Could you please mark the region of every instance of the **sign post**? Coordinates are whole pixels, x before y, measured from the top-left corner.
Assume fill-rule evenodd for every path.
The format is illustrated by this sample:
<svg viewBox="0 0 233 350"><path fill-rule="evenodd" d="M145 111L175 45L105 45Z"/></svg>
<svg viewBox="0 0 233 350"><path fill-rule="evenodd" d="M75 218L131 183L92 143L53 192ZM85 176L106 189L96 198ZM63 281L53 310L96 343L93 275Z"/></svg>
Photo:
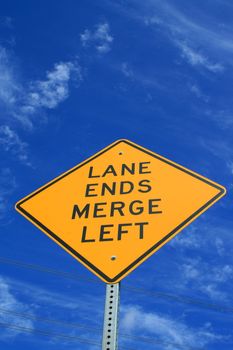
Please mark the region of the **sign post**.
<svg viewBox="0 0 233 350"><path fill-rule="evenodd" d="M119 303L120 299L120 283L115 283L117 284L107 284L106 287L106 296L105 303L104 322L103 331L102 346L102 350L117 350L117 346L118 324Z"/></svg>
<svg viewBox="0 0 233 350"><path fill-rule="evenodd" d="M170 240L223 196L226 192L224 187L182 166L128 140L118 140L96 154L38 189L21 200L16 205L16 210L29 220L70 254L100 278L107 284L103 344L103 350L115 350L117 341L117 321L119 298L119 282L133 270Z"/></svg>

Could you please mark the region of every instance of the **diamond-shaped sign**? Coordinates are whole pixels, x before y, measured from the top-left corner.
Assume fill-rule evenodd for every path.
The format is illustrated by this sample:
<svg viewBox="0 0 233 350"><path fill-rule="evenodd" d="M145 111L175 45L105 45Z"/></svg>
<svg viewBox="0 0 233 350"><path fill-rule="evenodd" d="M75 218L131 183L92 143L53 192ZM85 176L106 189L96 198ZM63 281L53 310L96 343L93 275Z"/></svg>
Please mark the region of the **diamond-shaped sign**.
<svg viewBox="0 0 233 350"><path fill-rule="evenodd" d="M225 194L225 188L202 176L127 140L119 140L70 170L56 178L23 199L16 204L16 209L39 228L104 281L108 283L118 282L174 236Z"/></svg>

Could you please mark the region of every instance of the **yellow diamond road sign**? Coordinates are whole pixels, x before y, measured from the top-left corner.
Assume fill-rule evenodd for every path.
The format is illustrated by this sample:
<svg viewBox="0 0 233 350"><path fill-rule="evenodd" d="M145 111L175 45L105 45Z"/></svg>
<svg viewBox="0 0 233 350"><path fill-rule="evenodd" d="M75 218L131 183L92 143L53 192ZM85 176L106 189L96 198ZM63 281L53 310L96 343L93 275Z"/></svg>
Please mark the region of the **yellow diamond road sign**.
<svg viewBox="0 0 233 350"><path fill-rule="evenodd" d="M23 199L16 204L16 209L51 238L98 276L105 282L110 283L118 282L179 232L225 194L225 188L206 178L142 147L127 140L118 140L92 157L51 181Z"/></svg>

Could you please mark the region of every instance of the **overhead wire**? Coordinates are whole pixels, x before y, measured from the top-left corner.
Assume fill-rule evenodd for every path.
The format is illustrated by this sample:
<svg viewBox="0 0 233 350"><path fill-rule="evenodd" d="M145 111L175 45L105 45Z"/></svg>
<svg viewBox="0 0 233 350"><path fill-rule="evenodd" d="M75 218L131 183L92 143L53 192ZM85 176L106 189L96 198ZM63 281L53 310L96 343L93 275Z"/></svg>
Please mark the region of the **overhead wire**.
<svg viewBox="0 0 233 350"><path fill-rule="evenodd" d="M0 327L2 327L23 332L32 334L36 334L42 336L50 337L54 339L63 339L69 341L77 341L81 343L85 343L90 345L94 345L101 346L100 342L91 341L91 340L75 336L70 336L63 334L45 331L44 330L26 327L0 322ZM133 350L125 346L120 346L121 349L128 350Z"/></svg>
<svg viewBox="0 0 233 350"><path fill-rule="evenodd" d="M101 330L100 328L94 327L85 326L85 325L78 323L72 323L53 319L44 317L36 316L32 314L24 313L11 310L10 309L0 308L0 312L11 315L17 316L23 318L29 319L37 321L41 321L47 323L54 324L71 328L75 328L86 329L93 331L100 332Z"/></svg>
<svg viewBox="0 0 233 350"><path fill-rule="evenodd" d="M100 346L100 343L76 336L71 336L59 333L52 332L39 329L32 328L20 326L2 322L0 322L0 327L2 327L20 331L29 333L33 333L38 334L44 336L53 337L51 338L65 339L71 341L78 341L82 343L86 343L92 345L96 345Z"/></svg>
<svg viewBox="0 0 233 350"><path fill-rule="evenodd" d="M213 303L209 303L205 301L198 299L187 297L189 296L170 294L172 293L167 293L159 291L148 290L144 288L140 288L128 285L123 285L122 288L129 291L133 291L141 294L153 296L181 303L197 306L203 307L213 311L224 313L228 313L233 314L233 307L225 306ZM39 272L51 274L62 277L78 281L83 280L87 281L91 283L100 283L94 279L83 276L78 276L77 274L73 274L45 267L40 265L30 264L15 260L7 258L0 257L0 263L12 265L28 269L39 271Z"/></svg>
<svg viewBox="0 0 233 350"><path fill-rule="evenodd" d="M68 335L51 332L46 331L39 329L32 328L19 326L6 323L0 322L0 327L6 328L8 329L17 330L21 332L26 333L34 334L47 337L50 337L54 339L63 339L69 341L75 341L91 345L101 346L101 342L96 342L91 340L75 336L68 336ZM119 347L119 349L130 350L135 350L135 348L133 349L127 347L123 345ZM173 350L175 350L174 347Z"/></svg>
<svg viewBox="0 0 233 350"><path fill-rule="evenodd" d="M45 323L54 324L62 326L66 326L66 327L75 329L75 328L88 330L88 331L92 332L101 333L103 329L91 326L89 326L78 323L74 323L66 322L38 316L31 314L19 312L16 312L8 309L0 308L0 312L16 316L23 318L30 319L37 321L40 321ZM158 339L156 339L149 337L143 337L133 336L133 335L120 332L119 334L121 338L130 339L136 341L140 341L146 343L153 344L157 344L165 346L174 346L178 349L183 350L203 350L200 348L193 347L186 345L179 344L172 342L165 342Z"/></svg>
<svg viewBox="0 0 233 350"><path fill-rule="evenodd" d="M76 274L67 273L63 271L61 271L43 266L35 264L24 263L24 262L7 258L1 257L0 258L0 263L6 264L13 265L24 268L37 271L59 276L66 278L75 280L79 281L81 277L82 280L85 280L92 283L99 283L99 281L95 281L93 278L89 278L85 276L79 276Z"/></svg>
<svg viewBox="0 0 233 350"><path fill-rule="evenodd" d="M203 307L214 311L225 313L233 313L233 308L226 306L218 305L220 304L209 303L205 301L188 297L189 296L180 295L176 295L168 293L157 291L147 290L143 288L139 288L130 286L125 286L124 289L134 292L152 296L159 297L172 301Z"/></svg>

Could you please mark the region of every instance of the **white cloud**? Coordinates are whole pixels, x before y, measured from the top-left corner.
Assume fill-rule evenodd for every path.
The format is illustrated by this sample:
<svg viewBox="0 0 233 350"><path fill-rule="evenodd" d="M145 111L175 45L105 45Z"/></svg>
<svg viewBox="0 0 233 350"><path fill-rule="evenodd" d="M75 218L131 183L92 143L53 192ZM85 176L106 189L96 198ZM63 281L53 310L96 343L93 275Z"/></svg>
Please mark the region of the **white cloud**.
<svg viewBox="0 0 233 350"><path fill-rule="evenodd" d="M191 279L195 279L195 281L198 277L199 279L200 274L200 270L193 264L189 263L182 265L182 269L183 275L186 280L189 279L189 280Z"/></svg>
<svg viewBox="0 0 233 350"><path fill-rule="evenodd" d="M17 293L21 293L28 301L30 303L33 305L49 305L54 308L54 310L60 311L61 313L68 312L70 316L70 319L75 316L77 312L79 312L79 316L88 319L90 314L93 309L93 305L100 305L96 309L96 315L102 318L102 310L100 297L92 294L93 293L84 296L87 297L87 302L83 302L84 295L81 293L78 298L73 296L69 293L65 294L58 289L52 290L48 288L44 288L40 287L40 286L14 279L7 279L10 285ZM70 289L72 285L72 281L67 284L68 289ZM90 320L90 324L91 322L95 323L97 321L94 319Z"/></svg>
<svg viewBox="0 0 233 350"><path fill-rule="evenodd" d="M224 284L233 279L233 268L228 264L223 265L213 266L199 259L187 259L186 257L186 262L180 265L180 269L182 276L182 285L187 287L194 286L194 288L200 291L208 296L214 300L227 300L228 296L227 292L224 288Z"/></svg>
<svg viewBox="0 0 233 350"><path fill-rule="evenodd" d="M204 94L201 90L199 86L197 84L194 84L190 85L190 91L198 98L204 101L205 102L209 102L209 97Z"/></svg>
<svg viewBox="0 0 233 350"><path fill-rule="evenodd" d="M81 69L77 61L73 62L62 62L54 64L54 68L46 73L46 78L43 80L31 81L28 89L25 93L24 99L19 107L15 112L14 116L28 126L30 127L34 126L32 120L42 114L44 110L49 109L53 109L57 107L60 103L66 100L69 96L70 81L79 82L82 78L81 73Z"/></svg>
<svg viewBox="0 0 233 350"><path fill-rule="evenodd" d="M225 184L226 185L228 190L231 190L233 186L232 176L233 172L233 154L232 149L231 140L226 138L221 137L217 137L214 139L207 139L201 138L199 141L201 146L204 148L214 156L218 158L218 162L224 163L224 168L226 168L221 170L224 171L228 174ZM231 130L231 125L228 125L229 130ZM227 128L227 122L223 128ZM224 124L224 120L223 119L222 124ZM221 203L223 205L224 205L224 201L223 204ZM215 117L212 118L215 119Z"/></svg>
<svg viewBox="0 0 233 350"><path fill-rule="evenodd" d="M12 56L6 49L0 46L0 106L4 119L11 118L15 118L24 126L32 129L45 113L47 109L53 109L55 108L69 97L71 81L76 84L81 81L82 78L80 66L77 61L78 60L55 63L53 68L49 71L47 71L45 79L37 80L33 80L26 83L19 81L13 61Z"/></svg>
<svg viewBox="0 0 233 350"><path fill-rule="evenodd" d="M176 344L178 349L179 346L185 349L185 347L198 347L206 345L217 340L224 339L221 335L214 334L209 324L197 329L192 328L180 320L172 319L169 317L161 314L150 312L145 312L140 306L122 306L122 312L123 316L121 322L122 333L134 333L138 334L139 331L143 331L144 335L148 332L148 335L156 335L156 338L163 343L163 349L174 349Z"/></svg>
<svg viewBox="0 0 233 350"><path fill-rule="evenodd" d="M0 46L0 104L4 104L8 110L10 108L17 102L17 99L20 94L21 88L18 82L17 83L16 75L13 62L11 55L4 47Z"/></svg>
<svg viewBox="0 0 233 350"><path fill-rule="evenodd" d="M232 111L229 111L223 110L216 113L216 111L210 112L212 116L222 129L225 129L232 128L233 124L233 116Z"/></svg>
<svg viewBox="0 0 233 350"><path fill-rule="evenodd" d="M231 163L228 163L231 161L233 152L232 153L232 148L230 144L227 140L221 139L217 139L217 138L213 140L209 140L202 138L200 141L201 146L207 150L214 155L214 156L227 161L227 165Z"/></svg>
<svg viewBox="0 0 233 350"><path fill-rule="evenodd" d="M232 184L233 164L233 153L231 144L231 140L229 140L226 138L218 138L216 137L215 139L209 140L202 138L200 140L200 145L208 151L214 156L220 160L220 161L225 163L226 169L227 172L230 177L230 180L228 180L228 189L232 188Z"/></svg>
<svg viewBox="0 0 233 350"><path fill-rule="evenodd" d="M148 75L141 72L137 69L133 69L129 63L128 62L124 62L116 68L127 78L131 81L138 83L142 85L147 88L157 89L162 90L164 89L164 84L159 83L158 78L153 74ZM153 97L148 93L146 97L146 102L152 101Z"/></svg>
<svg viewBox="0 0 233 350"><path fill-rule="evenodd" d="M111 49L111 45L114 39L113 38L111 34L110 36L110 29L109 24L105 22L106 23L101 23L97 25L96 30L92 31L91 31L87 29L80 35L81 41L83 46L86 47L90 45L94 45L97 51L101 54L108 53Z"/></svg>
<svg viewBox="0 0 233 350"><path fill-rule="evenodd" d="M0 276L0 309L8 310L10 313L5 313L0 311L0 323L4 323L17 326L30 328L33 329L33 323L31 320L17 317L16 315L11 314L10 311L15 312L13 313L20 312L26 312L29 308L19 301L17 299L13 294L8 283L4 278ZM5 339L19 334L22 332L18 329L14 329L14 330L5 328L4 331L1 331L1 338ZM31 309L30 312L32 314Z"/></svg>
<svg viewBox="0 0 233 350"><path fill-rule="evenodd" d="M231 296L229 286L233 279L232 256L233 247L231 243L231 228L230 228L209 224L204 224L202 221L201 226L195 223L191 226L186 228L184 232L176 237L169 243L174 249L179 250L179 255L178 268L180 272L179 277L177 274L172 282L179 292L182 293L186 293L190 290L201 292L202 295L218 302L229 302ZM196 259L191 259L190 256L196 256ZM201 258L202 255L205 259Z"/></svg>
<svg viewBox="0 0 233 350"><path fill-rule="evenodd" d="M186 228L185 232L182 233L173 238L169 243L170 245L174 247L178 246L180 250L180 248L186 249L187 248L195 249L200 248L202 242L198 234L199 227L194 224L191 224L193 225L187 228Z"/></svg>
<svg viewBox="0 0 233 350"><path fill-rule="evenodd" d="M77 60L55 63L53 68L46 73L45 79L37 80L24 83L18 78L17 70L11 53L6 49L0 45L0 110L3 122L0 128L0 147L4 152L8 152L25 165L32 166L29 157L29 147L27 143L23 141L16 130L15 120L19 121L21 126L31 129L36 127L46 113L46 110L55 108L69 97L71 81L76 84L82 79L80 67ZM9 198L16 186L15 178L8 167L4 167L0 173L0 219L8 218Z"/></svg>
<svg viewBox="0 0 233 350"><path fill-rule="evenodd" d="M15 189L17 185L16 186L16 181L14 176L9 168L2 168L0 171L0 219L3 219L6 215L9 208L9 198Z"/></svg>
<svg viewBox="0 0 233 350"><path fill-rule="evenodd" d="M223 71L227 65L232 65L233 41L232 36L233 34L232 27L225 25L221 26L216 23L216 18L209 12L204 12L201 6L192 8L189 9L185 6L181 6L171 1L156 1L142 2L138 0L134 0L132 8L127 14L137 20L143 22L146 26L157 29L165 36L176 46L180 49L183 58L190 64L195 67L204 68L214 73L218 73ZM126 14L122 4L120 10Z"/></svg>
<svg viewBox="0 0 233 350"><path fill-rule="evenodd" d="M226 294L222 291L217 288L216 284L214 284L210 283L210 284L203 285L200 289L202 290L202 292L209 296L212 300L222 300L226 298Z"/></svg>
<svg viewBox="0 0 233 350"><path fill-rule="evenodd" d="M11 29L13 26L13 19L11 17L7 16L0 16L0 25L2 25L3 26Z"/></svg>
<svg viewBox="0 0 233 350"><path fill-rule="evenodd" d="M88 29L84 29L86 30L80 35L81 41L84 47L88 45L88 42L92 39L92 35L90 31Z"/></svg>
<svg viewBox="0 0 233 350"><path fill-rule="evenodd" d="M3 150L12 154L17 157L20 161L26 165L31 165L28 159L28 147L27 143L23 142L15 131L7 125L4 125L0 126L0 146L2 146Z"/></svg>
<svg viewBox="0 0 233 350"><path fill-rule="evenodd" d="M217 252L219 256L223 256L225 252L225 248L223 240L221 238L217 237L215 240L215 244Z"/></svg>
<svg viewBox="0 0 233 350"><path fill-rule="evenodd" d="M69 82L71 79L77 81L81 80L81 73L79 65L75 62L62 62L55 64L53 70L47 72L45 80L39 80L31 83L28 94L27 99L27 104L26 106L28 109L29 105L32 109L39 108L46 108L51 109L56 108L58 104L62 102L69 97Z"/></svg>
<svg viewBox="0 0 233 350"><path fill-rule="evenodd" d="M132 78L134 78L134 74L132 70L127 62L123 62L121 66L121 70L124 75L128 78L134 79Z"/></svg>
<svg viewBox="0 0 233 350"><path fill-rule="evenodd" d="M180 251L184 257L189 256L190 252L197 254L200 254L200 252L206 256L210 251L217 256L226 258L231 260L233 247L229 242L231 242L231 229L226 227L226 228L208 223L200 222L202 223L194 223L190 226L185 229L183 233L181 233L175 237L169 243L170 246Z"/></svg>
<svg viewBox="0 0 233 350"><path fill-rule="evenodd" d="M179 47L182 53L182 57L190 64L193 66L197 66L205 68L213 73L222 72L224 69L223 65L222 65L218 63L212 63L204 54L197 50L195 50L187 45L185 42L177 41L176 42L177 46Z"/></svg>
<svg viewBox="0 0 233 350"><path fill-rule="evenodd" d="M99 322L102 318L103 312L101 298L96 296L79 293L79 297L72 297L70 293L70 282L66 285L67 294L57 288L53 288L55 283L51 283L50 287L55 290L48 289L49 283L47 290L28 282L23 282L19 280L10 278L0 278L0 323L14 324L14 325L31 329L36 331L38 329L45 329L50 333L50 337L44 339L47 343L46 349L49 343L52 346L62 345L65 348L74 348L69 339L59 339L51 334L63 334L68 337L82 337L86 339L94 338L92 328L98 330L99 326ZM16 335L24 331L24 329L20 330L13 330L0 327L0 335L7 342ZM88 324L90 330L76 324L77 314L81 320L80 324ZM95 309L96 318L92 318L93 312L93 306ZM99 342L100 336L96 331L96 340ZM54 329L54 324L56 327L56 332ZM31 334L26 332L24 333L29 335ZM42 326L41 320L44 321ZM20 302L22 299L24 303ZM33 341L34 335L31 339Z"/></svg>
<svg viewBox="0 0 233 350"><path fill-rule="evenodd" d="M233 161L229 161L227 164L229 171L230 169L231 174L233 174Z"/></svg>
<svg viewBox="0 0 233 350"><path fill-rule="evenodd" d="M225 265L222 267L218 268L218 267L213 269L213 270L215 276L215 280L218 282L224 282L228 281L228 280L233 278L233 267L229 265Z"/></svg>

